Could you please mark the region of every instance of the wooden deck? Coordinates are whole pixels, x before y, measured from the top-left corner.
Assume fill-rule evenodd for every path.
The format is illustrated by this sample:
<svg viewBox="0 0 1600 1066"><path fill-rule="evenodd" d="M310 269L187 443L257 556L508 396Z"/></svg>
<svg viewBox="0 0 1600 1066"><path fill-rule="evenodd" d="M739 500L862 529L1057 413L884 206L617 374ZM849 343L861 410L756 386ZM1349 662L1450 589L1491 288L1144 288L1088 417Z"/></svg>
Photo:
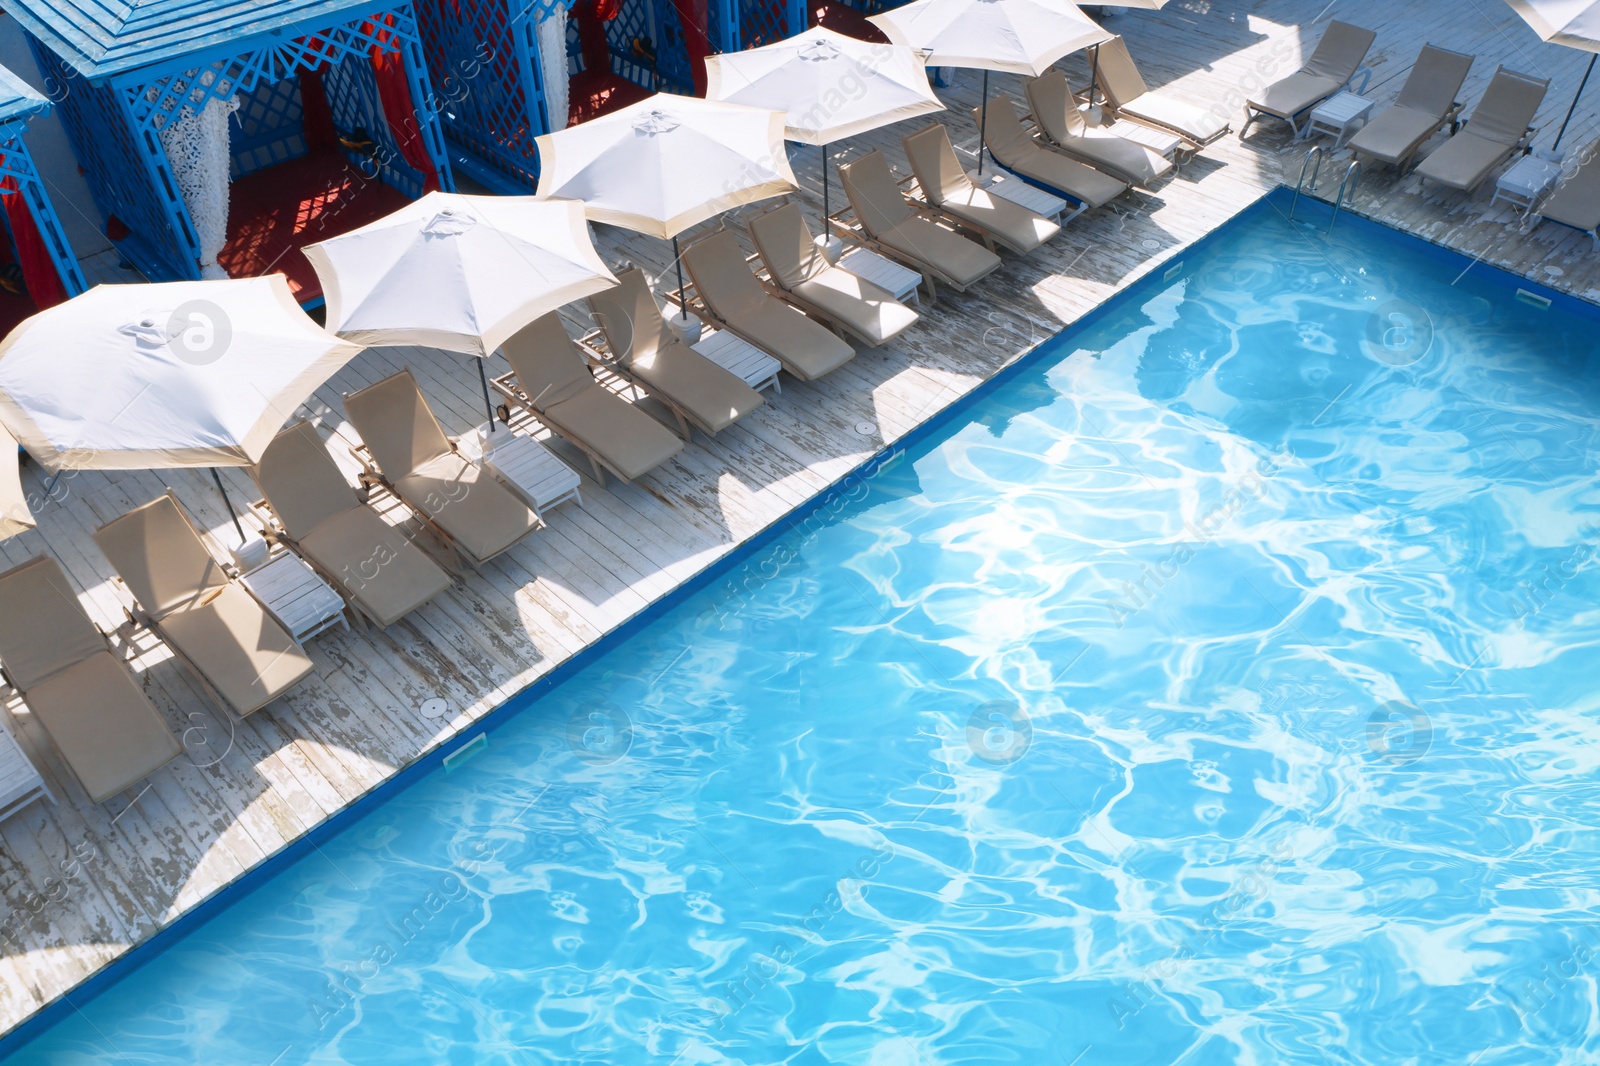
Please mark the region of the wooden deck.
<svg viewBox="0 0 1600 1066"><path fill-rule="evenodd" d="M128 647L135 669L187 748L140 791L99 806L89 804L22 703L7 692L8 721L61 800L32 805L0 826L0 1031L9 1028L424 753L456 737L484 713L614 627L1085 312L1222 223L1298 167L1305 147L1271 124L1259 124L1245 143L1231 136L1189 163L1175 180L1078 219L1050 246L1024 261L1015 258L971 295L946 294L900 342L868 353L816 384L785 380L781 397L713 441L698 435L676 460L632 486L583 484L583 504L555 511L548 527L390 630L333 630L310 643L317 673L276 704L244 721L228 722L160 643L141 635ZM1541 43L1503 3L1408 0L1375 6L1322 0L1173 0L1163 11L1113 16L1152 84L1175 84L1197 101L1231 104L1242 90L1292 71L1328 16L1377 26L1370 95L1386 104L1424 40L1479 55L1463 97L1474 102L1498 63L1553 79L1540 122L1558 125L1588 57ZM1569 292L1600 301L1600 263L1587 237L1551 224L1521 234L1510 211L1487 208L1492 185L1471 197L1416 195L1413 180L1369 171L1351 208ZM111 630L123 620L106 564L89 539L94 527L172 487L225 551L234 534L205 474L179 471L84 474L62 480L36 530L0 545L0 566L46 552L60 560L96 621ZM466 358L412 348L365 352L319 394L311 412L325 431L347 436L339 395L409 365L449 428L463 433L483 418L476 374ZM609 260L630 259L658 278L668 273L667 244L606 229L602 247ZM978 74L966 71L946 94L957 141L975 139L965 108L976 102ZM1566 134L1569 148L1587 144L1600 128L1600 84ZM817 151L794 155L813 222L820 197ZM844 156L881 144L897 164L903 159L895 128L835 148ZM448 701L446 717L426 718L419 708L433 697ZM1330 194L1344 166L1324 167L1323 194ZM244 475L226 474L237 499L251 493ZM1076 58L1067 65L1081 83L1087 70ZM1015 79L997 76L994 86L1015 91Z"/></svg>

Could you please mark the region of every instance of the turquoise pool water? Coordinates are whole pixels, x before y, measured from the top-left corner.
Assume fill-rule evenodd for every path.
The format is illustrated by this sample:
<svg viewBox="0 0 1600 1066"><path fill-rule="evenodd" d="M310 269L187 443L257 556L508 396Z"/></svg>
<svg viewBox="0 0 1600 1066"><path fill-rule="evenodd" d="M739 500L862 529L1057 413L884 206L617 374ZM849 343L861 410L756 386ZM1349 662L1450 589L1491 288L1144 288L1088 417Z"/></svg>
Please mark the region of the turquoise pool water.
<svg viewBox="0 0 1600 1066"><path fill-rule="evenodd" d="M1328 239L1291 227L1271 199L1187 257L1172 279L1139 286L898 456L508 719L454 771L433 770L243 895L13 1053L8 1063L776 1064L1581 1063L1600 1055L1595 956L1600 944L1599 656L1597 319L1524 302L1487 270L1348 219Z"/></svg>

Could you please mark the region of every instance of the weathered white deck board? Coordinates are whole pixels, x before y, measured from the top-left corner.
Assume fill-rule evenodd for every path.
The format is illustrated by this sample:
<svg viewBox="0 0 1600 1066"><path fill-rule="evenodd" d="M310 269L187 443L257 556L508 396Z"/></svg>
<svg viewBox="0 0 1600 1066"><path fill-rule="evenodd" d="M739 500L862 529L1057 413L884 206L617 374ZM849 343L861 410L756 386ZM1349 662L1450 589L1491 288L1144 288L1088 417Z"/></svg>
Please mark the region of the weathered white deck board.
<svg viewBox="0 0 1600 1066"><path fill-rule="evenodd" d="M917 329L816 383L789 381L755 414L712 441L699 434L679 456L635 485L595 484L587 461L562 441L551 446L584 475L583 502L555 509L544 529L389 630L333 630L311 641L315 675L273 706L231 724L160 642L141 634L128 649L137 675L189 749L133 796L91 806L15 694L4 699L21 743L62 801L34 805L0 825L0 1031L8 1028L436 745L449 743L480 716L801 503L1039 342L1232 217L1287 174L1292 182L1307 146L1260 122L1246 143L1230 137L1184 165L1179 176L1074 221L1060 238L1028 259L1016 259L970 294L942 292ZM1425 41L1479 55L1462 95L1471 108L1499 63L1552 79L1537 143L1548 146L1588 58L1540 42L1505 5L1412 0L1376 6L1321 0L1175 0L1160 12L1116 15L1107 26L1125 35L1148 80L1206 103L1230 104L1238 93L1293 70L1322 29L1312 18L1340 17L1378 29L1368 94L1384 105L1398 92L1418 48ZM1600 262L1587 237L1551 224L1520 231L1510 210L1487 208L1493 181L1472 196L1416 193L1416 180L1375 169L1367 173L1349 208L1569 292L1600 301ZM79 474L64 480L36 530L0 545L0 566L46 551L62 563L96 622L111 630L123 621L109 568L90 539L94 527L172 487L224 553L236 535L205 471ZM409 366L450 431L464 434L483 420L482 396L470 359L421 348L367 351L319 393L304 413L346 445L356 439L342 417L341 395ZM603 253L642 265L663 291L673 285L669 244L602 227ZM966 71L946 94L954 141L971 147L979 75ZM916 123L833 146L833 163L878 146L903 167L899 138ZM791 153L814 229L822 197L818 152ZM1600 92L1592 92L1574 117L1564 145L1574 151L1600 135ZM255 495L242 471L223 473L236 503ZM1345 162L1325 166L1318 192L1330 198ZM97 280L125 280L110 257L93 264ZM444 718L425 719L418 708L435 696L447 702ZM994 75L991 89L1016 93L1016 79ZM358 464L340 448L336 459L353 481ZM1065 65L1081 85L1088 67L1075 58ZM578 333L587 315L570 307L569 328Z"/></svg>

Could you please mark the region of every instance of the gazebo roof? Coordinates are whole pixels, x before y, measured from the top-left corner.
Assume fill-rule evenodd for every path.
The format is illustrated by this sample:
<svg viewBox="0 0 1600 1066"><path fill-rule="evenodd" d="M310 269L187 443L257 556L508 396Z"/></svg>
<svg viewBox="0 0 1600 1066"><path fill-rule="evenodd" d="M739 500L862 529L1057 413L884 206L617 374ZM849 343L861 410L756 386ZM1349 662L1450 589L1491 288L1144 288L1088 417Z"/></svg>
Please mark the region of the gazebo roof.
<svg viewBox="0 0 1600 1066"><path fill-rule="evenodd" d="M244 52L248 38L318 28L360 9L382 10L384 0L8 0L4 7L28 31L84 76L96 80L149 66L169 67L185 59L207 62Z"/></svg>
<svg viewBox="0 0 1600 1066"><path fill-rule="evenodd" d="M14 121L48 113L52 109L49 101L6 67L0 65L0 123L10 123Z"/></svg>

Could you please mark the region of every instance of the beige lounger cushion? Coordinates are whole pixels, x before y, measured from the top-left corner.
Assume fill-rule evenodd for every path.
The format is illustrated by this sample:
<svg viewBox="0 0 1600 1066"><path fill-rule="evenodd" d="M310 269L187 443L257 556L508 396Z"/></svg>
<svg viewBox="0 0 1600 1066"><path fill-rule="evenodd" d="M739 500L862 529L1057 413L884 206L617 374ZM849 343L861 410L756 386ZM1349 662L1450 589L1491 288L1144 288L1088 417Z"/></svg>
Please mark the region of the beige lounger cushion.
<svg viewBox="0 0 1600 1066"><path fill-rule="evenodd" d="M1443 185L1461 190L1471 190L1481 183L1494 168L1510 156L1513 150L1511 146L1477 136L1472 130L1462 130L1431 153L1417 168L1414 173Z"/></svg>
<svg viewBox="0 0 1600 1066"><path fill-rule="evenodd" d="M1495 75L1473 112L1467 125L1429 155L1414 172L1421 177L1468 192L1482 182L1493 168L1510 156L1524 139L1549 83L1501 68Z"/></svg>
<svg viewBox="0 0 1600 1066"><path fill-rule="evenodd" d="M386 627L449 587L450 576L397 529L359 501L310 423L300 421L277 435L251 473L285 530L307 556L365 615Z"/></svg>
<svg viewBox="0 0 1600 1066"><path fill-rule="evenodd" d="M99 803L139 782L179 753L181 747L162 717L121 662L107 650L104 640L85 614L64 574L53 560L41 556L0 575L0 658L31 712L37 717L93 802Z"/></svg>
<svg viewBox="0 0 1600 1066"><path fill-rule="evenodd" d="M1038 78L1024 80L1024 87L1034 116L1047 138L1067 153L1129 184L1143 184L1163 177L1174 169L1173 163L1158 152L1143 145L1089 126L1078 108L1078 102L1071 90L1064 73L1057 68Z"/></svg>
<svg viewBox="0 0 1600 1066"><path fill-rule="evenodd" d="M1591 157L1589 161L1580 166L1576 173L1560 184L1554 194L1544 203L1539 212L1542 217L1593 233L1600 224L1600 161Z"/></svg>
<svg viewBox="0 0 1600 1066"><path fill-rule="evenodd" d="M284 627L244 588L229 580L176 500L168 493L98 529L93 537L162 636L196 668L236 714L244 716L266 705L313 671L312 661Z"/></svg>
<svg viewBox="0 0 1600 1066"><path fill-rule="evenodd" d="M433 520L468 557L479 563L499 553L541 525L536 515L505 486L456 453L409 371L404 370L344 398L346 410L383 474L403 501Z"/></svg>
<svg viewBox="0 0 1600 1066"><path fill-rule="evenodd" d="M1286 119L1294 117L1337 92L1352 78L1361 65L1376 36L1376 32L1332 19L1312 54L1298 72L1269 86L1258 96L1249 98L1246 107Z"/></svg>
<svg viewBox="0 0 1600 1066"><path fill-rule="evenodd" d="M1392 165L1400 164L1410 157L1420 145L1450 119L1456 107L1456 98L1473 61L1473 57L1426 44L1419 54L1393 106L1362 127L1348 143L1355 152Z"/></svg>
<svg viewBox="0 0 1600 1066"><path fill-rule="evenodd" d="M1441 127L1443 120L1437 116L1397 105L1385 111L1361 129L1347 144L1353 151L1392 165L1400 163L1414 153L1418 146Z"/></svg>
<svg viewBox="0 0 1600 1066"><path fill-rule="evenodd" d="M718 432L763 405L763 397L739 378L698 353L669 332L642 272L635 268L619 276L620 285L589 297L590 307L602 327L613 356L627 370L668 403L679 408L710 433Z"/></svg>
<svg viewBox="0 0 1600 1066"><path fill-rule="evenodd" d="M1132 59L1122 38L1117 36L1099 47L1097 62L1099 83L1114 111L1131 119L1172 131L1199 145L1207 144L1226 134L1230 128L1227 119L1203 107L1163 90L1149 90Z"/></svg>
<svg viewBox="0 0 1600 1066"><path fill-rule="evenodd" d="M1019 254L1028 254L1060 232L1059 225L1022 206L992 194L976 185L962 168L953 151L946 128L940 123L903 137L903 146L924 196L944 213L965 223Z"/></svg>
<svg viewBox="0 0 1600 1066"><path fill-rule="evenodd" d="M881 152L876 150L840 167L841 179L854 211L869 236L961 290L1000 267L1000 259L987 248L914 212L900 192Z"/></svg>
<svg viewBox="0 0 1600 1066"><path fill-rule="evenodd" d="M971 110L975 120L983 127L987 145L995 160L1008 169L1094 208L1102 206L1127 190L1126 183L1052 150L1042 147L1027 134L1009 97L995 96L990 98L986 123L982 107Z"/></svg>
<svg viewBox="0 0 1600 1066"><path fill-rule="evenodd" d="M797 204L790 202L753 220L749 225L752 238L775 284L805 303L832 317L871 346L883 344L917 322L919 315L886 290L828 262L816 244Z"/></svg>
<svg viewBox="0 0 1600 1066"><path fill-rule="evenodd" d="M595 382L582 354L568 335L557 314L552 312L527 325L501 347L532 407L552 430L597 454L618 476L631 481L671 458L683 448L683 441L648 414Z"/></svg>
<svg viewBox="0 0 1600 1066"><path fill-rule="evenodd" d="M771 295L748 267L732 232L723 229L696 243L683 253L683 260L700 295L715 316L726 322L732 331L778 359L785 369L801 380L815 380L852 360L855 350L825 326L806 317L803 312Z"/></svg>
<svg viewBox="0 0 1600 1066"><path fill-rule="evenodd" d="M1284 119L1295 117L1336 93L1344 83L1336 79L1303 73L1296 73L1265 88L1258 97L1248 101L1247 107Z"/></svg>

